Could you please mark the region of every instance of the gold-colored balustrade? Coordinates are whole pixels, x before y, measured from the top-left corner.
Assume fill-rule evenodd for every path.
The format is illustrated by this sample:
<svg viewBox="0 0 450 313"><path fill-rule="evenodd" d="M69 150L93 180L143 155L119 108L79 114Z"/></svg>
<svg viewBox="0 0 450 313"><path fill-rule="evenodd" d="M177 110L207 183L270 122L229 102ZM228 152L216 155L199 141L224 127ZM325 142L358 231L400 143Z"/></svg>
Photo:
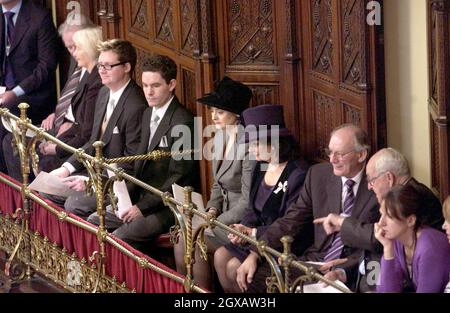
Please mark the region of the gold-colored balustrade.
<svg viewBox="0 0 450 313"><path fill-rule="evenodd" d="M26 115L28 105L23 103L19 105L21 114L18 118L6 109L0 109L0 113L6 120L15 122L18 127L12 128L14 140L21 160L23 185L19 186L10 181L0 177L0 181L22 192L23 208L17 209L15 215L22 214L20 223L7 217L0 217L0 247L10 255L4 271L15 279L30 279L33 270L43 274L70 291L77 292L130 292L124 284L120 285L114 277L107 277L105 267L106 261L105 243L112 245L136 261L144 268L148 268L183 285L186 292L204 292L205 290L195 285L193 270L196 248L200 249L203 258L207 258L204 233L207 228L217 227L242 238L256 247L260 255L264 257L271 267L272 276L267 278L267 287L269 292L290 292L303 291L303 284L314 281L321 281L343 292L349 292L331 280L325 278L312 267L295 259L290 250L292 238L288 236L281 238L284 248L282 253L270 247L264 241L257 241L220 222L212 215L199 210L192 201L192 188L186 186L184 203L179 202L168 192L163 192L128 174L122 169L112 165L140 160L158 160L180 154L194 154L194 150L175 152L154 151L148 154L110 159L104 158L102 154L103 142L94 142L95 156L88 155L81 149L75 149L33 125ZM175 217L176 225L171 228L171 241L176 242L178 234L184 239L186 274L185 280L150 263L146 259L138 257L111 238L105 227L105 198L110 197L112 206L116 209L116 198L113 193L113 183L124 179L135 184L148 191L161 197L165 205L169 207ZM30 163L36 173L38 169L38 156L36 152L36 144L43 139L53 142L65 150L75 155L88 171L87 192L92 192L91 186L95 186L97 207L100 223L98 228L80 222L64 213L54 209L28 189L28 178L30 171ZM87 260L78 260L75 255L67 255L67 251L58 247L36 233L31 233L29 229L30 207L30 200L34 201L58 217L60 221L72 224L97 235L100 251L95 251L89 260L96 262L89 266ZM63 264L74 264L82 269L81 284L75 288L66 282L67 269ZM19 275L13 275L12 261L16 258L25 264L25 268ZM295 279L290 279L290 267L298 268L303 274ZM193 230L192 221L194 216L200 217L204 222L197 229ZM102 173L106 169L115 174L105 182ZM36 133L30 140L26 138L27 129Z"/></svg>

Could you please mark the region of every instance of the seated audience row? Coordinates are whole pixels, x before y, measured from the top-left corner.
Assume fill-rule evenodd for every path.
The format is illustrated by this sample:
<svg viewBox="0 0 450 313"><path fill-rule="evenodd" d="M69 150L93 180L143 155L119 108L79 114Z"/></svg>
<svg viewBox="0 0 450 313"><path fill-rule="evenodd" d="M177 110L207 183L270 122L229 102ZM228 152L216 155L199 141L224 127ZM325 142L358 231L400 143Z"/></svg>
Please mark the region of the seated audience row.
<svg viewBox="0 0 450 313"><path fill-rule="evenodd" d="M224 77L211 92L197 100L208 108L216 128L214 139L212 168L213 184L205 212L242 233L281 251L281 238L286 235L293 236L292 251L300 261L322 262L319 271L331 280L340 280L355 292L443 292L449 279L450 263L450 240L440 231L442 226L449 234L449 199L444 206L445 224L440 202L430 190L411 176L406 158L393 148L380 149L371 158L367 135L360 127L346 123L333 130L325 153L330 162L310 166L298 153L299 148L292 134L285 125L283 107L278 105L265 105L249 108L252 96L251 90L240 82ZM141 66L142 89L131 77L137 62L136 50L129 41L115 39L102 42L101 30L86 21L79 27L64 25L59 29L64 43L76 61L54 112L42 121L42 127L67 144L94 155L93 143L100 140L104 142L103 153L108 158L145 154L156 150L173 151L182 148L176 144L183 134L176 131L176 126L183 125L189 129L191 148L194 141L194 117L175 97L177 66L168 56L154 55L144 59ZM203 261L199 248L195 251L194 279L202 287L213 289L212 260L223 290L227 292L266 292L266 277L271 275L270 265L258 254L257 248L217 227L206 233L207 259ZM133 205L119 212L107 211L106 228L119 238L144 252L157 236L168 231L175 221L172 213L159 197L131 183L127 185ZM75 155L71 156L53 143L45 142L39 146L40 168L64 179L65 183L79 193L66 199L54 197L67 211L98 225L99 218L96 212L96 197L85 195L87 172ZM192 157L183 159L167 158L161 160L119 164L127 173L164 192L172 192L172 184L198 186L198 163ZM8 134L3 141L3 148L10 176L21 179L20 165L11 145L12 136ZM178 271L185 274L184 239L180 235L174 251ZM291 275L301 275L294 268ZM202 222L194 218L196 226Z"/></svg>

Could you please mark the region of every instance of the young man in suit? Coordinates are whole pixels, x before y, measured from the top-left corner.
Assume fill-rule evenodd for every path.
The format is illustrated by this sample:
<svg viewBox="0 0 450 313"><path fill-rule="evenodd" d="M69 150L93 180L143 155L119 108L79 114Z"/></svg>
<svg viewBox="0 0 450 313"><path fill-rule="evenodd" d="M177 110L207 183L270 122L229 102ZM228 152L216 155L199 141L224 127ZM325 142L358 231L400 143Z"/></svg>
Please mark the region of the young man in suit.
<svg viewBox="0 0 450 313"><path fill-rule="evenodd" d="M93 143L100 140L104 143L103 153L106 158L136 155L141 137L141 123L142 115L147 106L142 90L131 77L137 60L136 51L130 42L118 39L113 39L102 43L99 48L100 54L97 66L104 87L99 91L95 107L94 121L90 140L81 148L89 154L94 155ZM83 218L87 218L95 209L95 197L88 197L84 196L70 196L65 202L65 209ZM62 166L50 173L65 178L74 173L83 170L83 166L73 154ZM76 190L83 190L84 180L76 176L72 179L67 179L67 183ZM128 173L133 174L133 164L120 164Z"/></svg>
<svg viewBox="0 0 450 313"><path fill-rule="evenodd" d="M144 93L149 107L144 113L142 120L142 135L137 154L145 154L155 150L170 151L176 151L179 143L183 141L185 149L192 145L194 132L194 122L193 115L181 105L174 93L176 86L177 67L174 61L167 56L155 55L143 61L142 68L142 81ZM115 230L113 234L140 250L145 250L155 237L167 231L174 223L174 218L169 208L164 205L160 196L153 194L134 185L130 184L128 188L133 205L122 213L120 218L111 212L106 213L106 227L110 230ZM164 158L156 161L136 161L135 166L135 177L164 192L171 191L173 182L183 186L193 186L196 182L197 163L191 154L187 159ZM98 225L99 221L97 212L89 217L88 221ZM184 128L186 137L180 137L177 127Z"/></svg>
<svg viewBox="0 0 450 313"><path fill-rule="evenodd" d="M50 113L54 110L56 103L56 94L55 71L57 66L58 36L52 21L51 12L35 4L30 0L0 0L1 7L0 36L0 85L6 87L6 92L0 95L0 106L10 109L13 114L19 115L18 103L25 102L29 104L28 116L34 124L38 124ZM8 131L0 124L0 143ZM6 170L3 160L0 161L0 170Z"/></svg>
<svg viewBox="0 0 450 313"><path fill-rule="evenodd" d="M298 255L300 260L327 262L340 258L357 259L362 250L353 247L353 243L344 241L340 233L328 235L320 223L313 224L314 219L325 217L331 213L351 216L364 223L373 223L378 220L379 216L377 199L373 193L367 189L367 183L364 170L369 151L367 136L363 130L353 124L344 124L335 129L331 134L330 141L326 152L330 159L330 163L323 163L312 166L308 172L304 185L297 201L288 208L284 216L276 221L257 239L266 241L268 245L276 249L282 249L281 238L287 234L295 238L292 246L293 252ZM257 253L252 253L253 258L248 258L237 271L237 282L243 291L262 292L266 291L265 278L270 275L270 269L266 262L261 266L257 265L258 257ZM353 229L356 233L372 242L376 241L372 233L364 229ZM293 268L293 276L300 274Z"/></svg>

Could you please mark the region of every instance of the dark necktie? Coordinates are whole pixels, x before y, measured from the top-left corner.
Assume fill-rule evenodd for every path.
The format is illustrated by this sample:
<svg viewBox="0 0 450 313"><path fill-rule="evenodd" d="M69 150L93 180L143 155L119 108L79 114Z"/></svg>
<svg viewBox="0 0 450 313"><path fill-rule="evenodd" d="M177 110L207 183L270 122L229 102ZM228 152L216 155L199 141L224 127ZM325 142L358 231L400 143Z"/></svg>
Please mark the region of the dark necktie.
<svg viewBox="0 0 450 313"><path fill-rule="evenodd" d="M69 107L73 96L74 95L79 83L82 70L80 67L77 67L69 79L67 83L63 89L57 105L55 109L55 117L54 128L57 134L59 127L63 124L64 118Z"/></svg>
<svg viewBox="0 0 450 313"><path fill-rule="evenodd" d="M9 90L14 88L16 84L15 83L15 78L11 62L10 63L8 57L14 38L14 34L15 28L13 18L15 14L14 12L3 12L6 19L7 25L7 35L6 46L5 44L6 49L4 67L4 84Z"/></svg>
<svg viewBox="0 0 450 313"><path fill-rule="evenodd" d="M334 235L334 238L324 258L325 262L340 258L344 245L341 238L340 232L336 232ZM345 183L345 187L347 188L347 192L345 200L343 205L342 214L340 215L347 216L351 216L352 209L355 201L355 197L353 191L353 187L355 183L353 180L349 179Z"/></svg>

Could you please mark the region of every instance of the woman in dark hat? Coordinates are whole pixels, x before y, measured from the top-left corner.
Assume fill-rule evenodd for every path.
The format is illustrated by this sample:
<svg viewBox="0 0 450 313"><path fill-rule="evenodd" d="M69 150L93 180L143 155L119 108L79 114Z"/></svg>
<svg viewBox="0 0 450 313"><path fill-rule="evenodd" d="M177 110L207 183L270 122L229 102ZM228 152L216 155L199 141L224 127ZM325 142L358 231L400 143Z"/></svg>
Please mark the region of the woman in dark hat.
<svg viewBox="0 0 450 313"><path fill-rule="evenodd" d="M243 118L246 128L245 141L250 143L250 151L255 157L258 162L252 174L251 186L249 200L249 209L240 224L230 225L245 234L256 239L278 218L282 216L291 203L297 200L307 172L308 164L304 161L297 158L297 145L289 130L285 126L283 115L283 107L278 105L262 105L257 107L248 109L243 112ZM229 238L231 242L218 249L214 256L214 264L221 284L225 292L235 292L246 291L247 277L252 277L257 267L258 254L250 249L250 246L237 236L230 234Z"/></svg>
<svg viewBox="0 0 450 313"><path fill-rule="evenodd" d="M213 150L212 167L214 180L209 201L206 207L207 212L215 215L219 221L227 225L237 223L242 219L246 212L248 205L248 200L251 172L255 162L249 160L248 153L243 145L238 146L237 142L243 135L243 127L239 127L239 118L243 110L247 109L252 96L251 90L243 84L225 76L218 84L214 91L201 97L198 102L208 106L216 129L213 144ZM206 288L211 288L211 267L209 262L202 259L197 251L193 270L195 280L197 284ZM209 252L212 256L216 248L228 242L227 235L224 231L215 227L210 233L205 233ZM184 262L184 243L181 237L179 241L175 246L175 257L178 273L185 273L186 268Z"/></svg>

